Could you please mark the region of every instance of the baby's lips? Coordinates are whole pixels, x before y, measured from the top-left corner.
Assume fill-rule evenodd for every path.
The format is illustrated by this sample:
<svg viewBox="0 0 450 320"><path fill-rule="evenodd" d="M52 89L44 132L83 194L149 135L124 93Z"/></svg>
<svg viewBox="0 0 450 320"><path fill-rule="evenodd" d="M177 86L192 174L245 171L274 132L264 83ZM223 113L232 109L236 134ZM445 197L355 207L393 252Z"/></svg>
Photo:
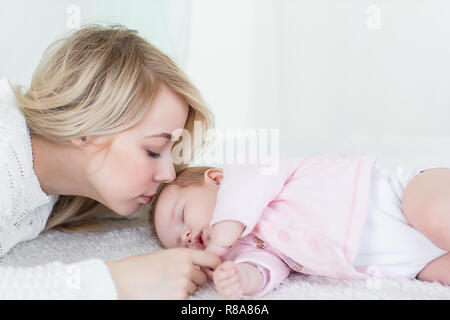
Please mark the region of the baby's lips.
<svg viewBox="0 0 450 320"><path fill-rule="evenodd" d="M201 237L204 248L205 248L208 246L209 238L208 240L204 233L202 230L201 235Z"/></svg>
<svg viewBox="0 0 450 320"><path fill-rule="evenodd" d="M196 235L193 240L194 246L199 249L204 250L206 247L205 239L204 238L202 230L201 232Z"/></svg>

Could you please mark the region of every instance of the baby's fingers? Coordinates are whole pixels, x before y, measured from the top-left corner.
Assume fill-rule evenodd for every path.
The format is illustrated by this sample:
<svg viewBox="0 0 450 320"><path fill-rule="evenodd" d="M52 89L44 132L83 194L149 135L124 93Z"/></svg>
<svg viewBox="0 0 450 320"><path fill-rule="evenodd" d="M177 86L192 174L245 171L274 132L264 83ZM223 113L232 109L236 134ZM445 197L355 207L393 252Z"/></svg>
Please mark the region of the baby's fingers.
<svg viewBox="0 0 450 320"><path fill-rule="evenodd" d="M222 265L221 265L214 271L213 278L214 282L222 281L226 279L234 277L238 277L238 272L237 268L233 267L232 268L222 267Z"/></svg>
<svg viewBox="0 0 450 320"><path fill-rule="evenodd" d="M226 261L224 262L218 266L218 270L219 269L224 271L233 269L237 270L237 268L236 264L232 261Z"/></svg>
<svg viewBox="0 0 450 320"><path fill-rule="evenodd" d="M233 285L222 289L218 291L221 292L223 296L229 299L238 299L242 296L243 292L243 289L240 283L237 283Z"/></svg>
<svg viewBox="0 0 450 320"><path fill-rule="evenodd" d="M215 285L219 288L225 288L233 286L240 283L239 281L239 277L232 277L228 278L215 282Z"/></svg>

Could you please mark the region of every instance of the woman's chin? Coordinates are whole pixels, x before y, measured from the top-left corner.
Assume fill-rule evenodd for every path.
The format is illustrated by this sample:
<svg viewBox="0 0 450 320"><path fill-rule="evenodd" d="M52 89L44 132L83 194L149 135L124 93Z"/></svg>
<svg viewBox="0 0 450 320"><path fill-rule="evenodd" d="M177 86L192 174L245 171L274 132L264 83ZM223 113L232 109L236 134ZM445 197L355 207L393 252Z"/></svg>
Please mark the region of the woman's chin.
<svg viewBox="0 0 450 320"><path fill-rule="evenodd" d="M110 209L115 213L120 216L126 217L130 216L135 213L140 209L141 205L142 204L137 203L136 204L127 206L111 206Z"/></svg>

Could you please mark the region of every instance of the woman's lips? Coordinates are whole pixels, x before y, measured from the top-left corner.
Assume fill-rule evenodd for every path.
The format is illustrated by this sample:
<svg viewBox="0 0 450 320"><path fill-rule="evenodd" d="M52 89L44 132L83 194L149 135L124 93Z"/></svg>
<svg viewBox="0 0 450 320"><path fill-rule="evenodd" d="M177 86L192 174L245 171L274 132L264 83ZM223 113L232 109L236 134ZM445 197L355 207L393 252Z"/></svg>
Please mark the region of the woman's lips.
<svg viewBox="0 0 450 320"><path fill-rule="evenodd" d="M151 199L152 201L153 196L140 196L140 198L144 200L146 204L150 203Z"/></svg>

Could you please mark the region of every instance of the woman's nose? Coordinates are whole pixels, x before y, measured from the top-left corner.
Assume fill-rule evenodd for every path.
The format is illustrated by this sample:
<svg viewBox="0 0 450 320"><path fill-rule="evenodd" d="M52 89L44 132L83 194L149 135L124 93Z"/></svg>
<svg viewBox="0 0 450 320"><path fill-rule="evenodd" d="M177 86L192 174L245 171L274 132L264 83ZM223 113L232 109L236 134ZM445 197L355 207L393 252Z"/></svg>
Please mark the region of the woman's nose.
<svg viewBox="0 0 450 320"><path fill-rule="evenodd" d="M160 164L155 175L155 180L156 180L162 183L169 183L175 180L176 176L176 174L173 162L171 157L170 157L160 162Z"/></svg>

